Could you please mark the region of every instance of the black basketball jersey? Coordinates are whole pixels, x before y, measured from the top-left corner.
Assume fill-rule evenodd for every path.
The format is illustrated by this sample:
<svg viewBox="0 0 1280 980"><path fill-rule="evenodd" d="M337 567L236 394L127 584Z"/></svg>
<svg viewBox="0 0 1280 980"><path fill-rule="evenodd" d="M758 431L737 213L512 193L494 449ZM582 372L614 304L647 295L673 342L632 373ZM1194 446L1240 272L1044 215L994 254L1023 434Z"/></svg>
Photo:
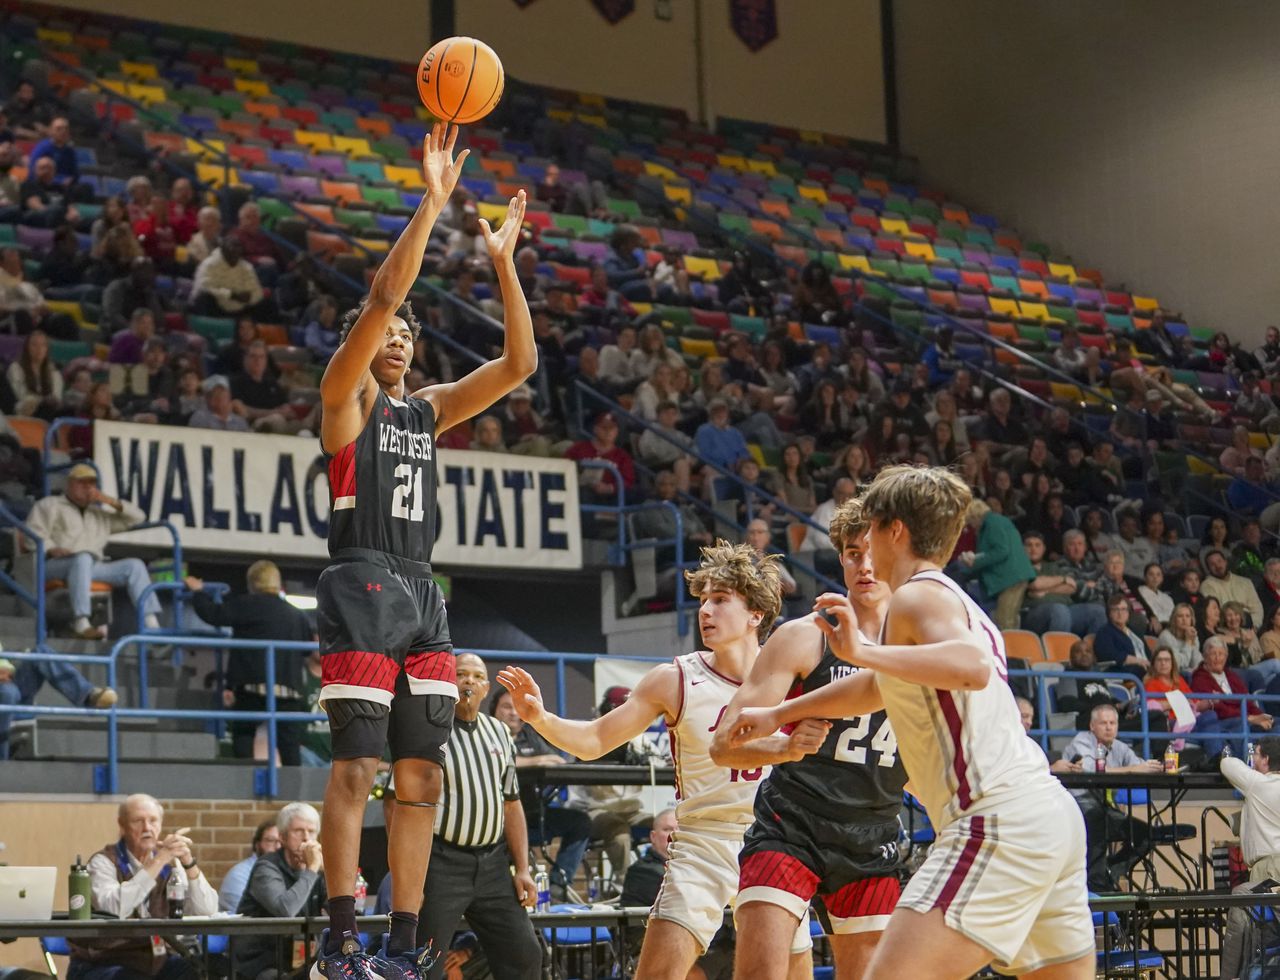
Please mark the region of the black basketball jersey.
<svg viewBox="0 0 1280 980"><path fill-rule="evenodd" d="M332 557L347 548L368 549L418 562L429 562L436 535L437 505L437 466L434 437L435 423L433 406L421 399L395 400L380 389L364 428L354 441L329 458L331 505L329 550Z"/></svg>
<svg viewBox="0 0 1280 980"><path fill-rule="evenodd" d="M897 752L897 743L885 712L881 710L868 715L831 720L833 725L819 750L801 760L774 766L765 784L766 791L779 794L792 803L817 812L827 818L851 822L875 822L897 818L907 774ZM860 669L838 659L824 642L822 658L813 671L797 683L789 694L789 700L856 672Z"/></svg>

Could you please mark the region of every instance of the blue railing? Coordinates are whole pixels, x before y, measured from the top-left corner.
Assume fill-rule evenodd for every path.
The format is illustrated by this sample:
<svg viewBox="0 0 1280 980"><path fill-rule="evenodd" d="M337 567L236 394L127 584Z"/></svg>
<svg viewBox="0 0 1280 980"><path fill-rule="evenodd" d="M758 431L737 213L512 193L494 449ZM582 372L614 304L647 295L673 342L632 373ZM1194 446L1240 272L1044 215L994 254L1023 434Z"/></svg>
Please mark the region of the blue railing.
<svg viewBox="0 0 1280 980"><path fill-rule="evenodd" d="M43 444L42 467L42 496L48 496L50 492L50 473L65 471L82 462L92 466L96 472L100 472L96 462L91 458L52 465L49 464L50 455L55 446L57 435L62 429L91 427L92 423L91 419L72 417L61 417L53 420L45 431Z"/></svg>

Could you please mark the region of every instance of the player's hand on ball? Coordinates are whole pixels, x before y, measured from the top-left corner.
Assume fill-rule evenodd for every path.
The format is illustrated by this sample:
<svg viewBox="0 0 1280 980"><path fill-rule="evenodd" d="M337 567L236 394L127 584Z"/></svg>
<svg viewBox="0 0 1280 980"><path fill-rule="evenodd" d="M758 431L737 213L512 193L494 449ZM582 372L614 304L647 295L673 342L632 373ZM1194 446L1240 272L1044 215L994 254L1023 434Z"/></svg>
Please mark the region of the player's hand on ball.
<svg viewBox="0 0 1280 980"><path fill-rule="evenodd" d="M423 141L423 175L427 188L426 194L441 208L446 204L460 177L465 160L470 153L466 148L454 159L453 152L459 130L456 126L450 128L447 124L437 122Z"/></svg>
<svg viewBox="0 0 1280 980"><path fill-rule="evenodd" d="M479 221L490 258L496 263L503 259L513 260L515 245L519 238L523 223L526 207L526 195L524 190L520 190L510 201L506 214L498 231L494 232L486 218Z"/></svg>
<svg viewBox="0 0 1280 980"><path fill-rule="evenodd" d="M805 719L798 723L789 735L789 748L792 754L792 761L798 761L804 757L818 751L824 742L831 726L830 722L820 719Z"/></svg>
<svg viewBox="0 0 1280 980"><path fill-rule="evenodd" d="M820 614L815 617L814 623L823 633L832 651L840 659L851 664L859 664L860 645L857 616L849 599L836 593L824 593L815 599L814 610Z"/></svg>
<svg viewBox="0 0 1280 980"><path fill-rule="evenodd" d="M539 686L529 673L522 668L509 666L499 671L497 675L498 682L512 694L512 703L518 715L524 722L536 725L545 720L546 712Z"/></svg>
<svg viewBox="0 0 1280 980"><path fill-rule="evenodd" d="M722 721L722 725L727 725L729 732L729 743L731 747L739 747L751 741L772 735L780 727L774 709L766 708L743 708L735 718Z"/></svg>

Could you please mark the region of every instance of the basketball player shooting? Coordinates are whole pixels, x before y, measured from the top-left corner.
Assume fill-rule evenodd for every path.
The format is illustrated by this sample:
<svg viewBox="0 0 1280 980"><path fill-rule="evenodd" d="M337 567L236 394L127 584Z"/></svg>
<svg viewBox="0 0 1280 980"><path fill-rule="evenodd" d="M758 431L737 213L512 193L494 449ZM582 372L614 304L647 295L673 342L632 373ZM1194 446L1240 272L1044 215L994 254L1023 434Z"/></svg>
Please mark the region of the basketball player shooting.
<svg viewBox="0 0 1280 980"><path fill-rule="evenodd" d="M481 222L485 243L495 267L505 313L504 353L456 381L406 393L404 384L420 327L405 299L418 276L433 224L456 187L468 150L453 156L458 131L438 123L424 141L422 169L426 190L417 210L382 264L362 305L345 317L343 338L320 381L323 410L321 445L329 460L331 499L330 560L317 585L322 681L320 701L329 717L333 761L325 796L322 838L330 920L312 976L314 980L420 980L439 951L415 951L415 934L442 780L442 750L450 734L457 695L454 658L442 597L428 564L436 535L437 435L492 405L526 379L537 366L530 314L512 260L525 210L524 192L512 199L498 232ZM363 814L379 761L389 742L399 809L391 827L387 857L393 877L391 924L379 956L366 956L360 949L353 898Z"/></svg>
<svg viewBox="0 0 1280 980"><path fill-rule="evenodd" d="M789 735L756 741L739 755L743 769L718 767L709 757L709 742L734 692L748 672L782 605L775 556L757 556L749 546L721 542L703 549L700 568L686 572L691 593L700 599L699 624L707 652L692 652L649 670L624 704L591 722L563 719L545 709L538 684L523 668L507 667L496 676L511 693L516 712L552 744L583 759L597 758L643 733L660 716L670 729L676 772L678 830L643 944L635 980L685 980L723 922L724 908L737 890L737 858L744 831L752 818L752 801L769 765L801 757L817 748L826 732L826 724L801 724ZM783 940L793 952L789 967L774 977L812 977L807 917Z"/></svg>
<svg viewBox="0 0 1280 980"><path fill-rule="evenodd" d="M772 709L745 709L733 725L733 743L802 719L887 711L913 789L938 833L928 858L909 882L872 957L866 976L878 980L896 977L966 978L990 964L999 972L1043 980L1083 980L1094 975L1094 937L1086 890L1084 825L1078 807L1049 771L1044 755L1024 734L1009 684L1002 635L978 605L940 569L955 547L972 494L951 471L934 467L895 466L880 472L863 497L873 567L893 591L879 645L861 643L855 610L845 597L826 593L815 604L835 621L816 621L837 657L867 669Z"/></svg>
<svg viewBox="0 0 1280 980"><path fill-rule="evenodd" d="M734 973L738 980L781 975L786 968L786 945L816 895L827 912L837 980L857 980L863 975L900 894L897 842L905 774L893 730L882 710L869 714L833 717L821 723L828 729L818 752L775 766L755 797L755 821L745 834L735 916L738 934ZM836 657L814 614L782 624L765 643L746 681L736 693L712 741L711 758L723 766L741 763L729 737L744 706L775 706L788 697L820 689L860 670ZM830 538L841 559L844 581L862 636L877 636L891 596L888 587L874 576L861 500L854 497L837 508L830 523Z"/></svg>

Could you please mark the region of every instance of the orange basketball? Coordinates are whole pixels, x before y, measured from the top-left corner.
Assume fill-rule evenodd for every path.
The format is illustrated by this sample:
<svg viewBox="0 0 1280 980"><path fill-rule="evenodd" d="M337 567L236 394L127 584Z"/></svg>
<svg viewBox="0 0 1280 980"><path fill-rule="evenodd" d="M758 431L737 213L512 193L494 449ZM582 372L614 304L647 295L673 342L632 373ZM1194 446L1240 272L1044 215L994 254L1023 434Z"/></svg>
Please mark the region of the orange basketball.
<svg viewBox="0 0 1280 980"><path fill-rule="evenodd" d="M487 44L471 37L452 37L436 42L423 56L419 64L417 83L420 98L428 110L441 121L463 124L476 122L490 113L500 100L504 85L504 71L499 58Z"/></svg>

